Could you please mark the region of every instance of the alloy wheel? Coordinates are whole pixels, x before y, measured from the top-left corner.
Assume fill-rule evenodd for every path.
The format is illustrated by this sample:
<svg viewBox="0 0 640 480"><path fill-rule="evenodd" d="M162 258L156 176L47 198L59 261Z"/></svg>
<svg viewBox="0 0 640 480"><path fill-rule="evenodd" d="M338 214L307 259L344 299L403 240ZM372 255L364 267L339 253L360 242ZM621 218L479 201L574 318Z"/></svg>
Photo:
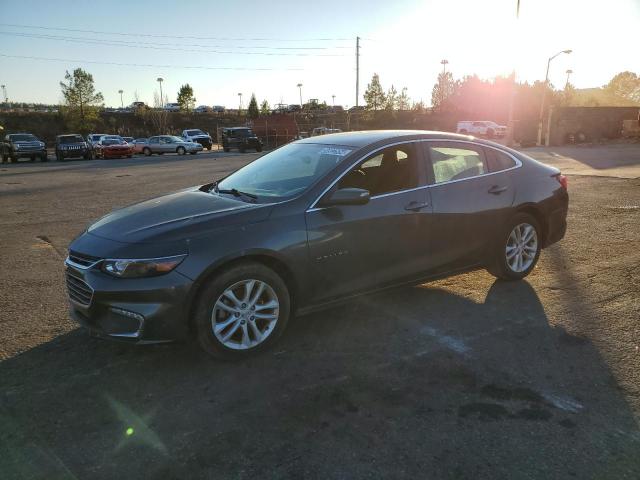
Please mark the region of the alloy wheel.
<svg viewBox="0 0 640 480"><path fill-rule="evenodd" d="M506 247L506 260L507 264L512 271L520 273L525 271L534 263L538 250L538 241L536 229L531 225L527 223L521 223L514 227L509 236Z"/></svg>
<svg viewBox="0 0 640 480"><path fill-rule="evenodd" d="M280 304L273 288L265 282L253 279L247 279L236 283L227 288L219 297L214 305L211 317L211 324L214 335L225 347L236 350L246 350L255 347L265 341L274 330L278 321Z"/></svg>

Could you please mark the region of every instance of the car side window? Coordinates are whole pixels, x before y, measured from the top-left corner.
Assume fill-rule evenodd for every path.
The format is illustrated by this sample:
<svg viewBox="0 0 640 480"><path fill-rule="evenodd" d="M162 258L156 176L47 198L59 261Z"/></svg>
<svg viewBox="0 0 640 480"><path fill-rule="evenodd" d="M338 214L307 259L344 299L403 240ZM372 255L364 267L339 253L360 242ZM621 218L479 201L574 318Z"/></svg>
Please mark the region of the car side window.
<svg viewBox="0 0 640 480"><path fill-rule="evenodd" d="M361 188L369 191L372 196L387 193L405 190L417 187L419 183L418 157L414 144L404 144L387 148L372 155L353 168L339 181L338 188Z"/></svg>
<svg viewBox="0 0 640 480"><path fill-rule="evenodd" d="M433 173L433 179L435 184L451 181L459 180L484 174L488 172L485 161L482 147L468 144L426 142L429 158Z"/></svg>
<svg viewBox="0 0 640 480"><path fill-rule="evenodd" d="M158 137L153 137L149 139L149 143L151 144L155 144L159 143L159 141Z"/></svg>
<svg viewBox="0 0 640 480"><path fill-rule="evenodd" d="M490 172L496 172L509 169L515 167L516 163L512 157L504 152L493 148L485 148L485 153L488 167Z"/></svg>

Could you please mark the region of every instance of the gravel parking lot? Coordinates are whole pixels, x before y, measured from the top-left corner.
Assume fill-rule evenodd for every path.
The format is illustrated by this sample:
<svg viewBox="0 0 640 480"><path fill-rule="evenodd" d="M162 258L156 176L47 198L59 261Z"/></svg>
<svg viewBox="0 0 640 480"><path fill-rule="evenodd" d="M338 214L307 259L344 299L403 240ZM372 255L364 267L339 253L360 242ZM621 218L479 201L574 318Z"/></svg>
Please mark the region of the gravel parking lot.
<svg viewBox="0 0 640 480"><path fill-rule="evenodd" d="M113 209L172 190L210 181L256 158L255 154L206 153L195 156L138 157L130 160L56 162L0 166L0 478L178 478L398 478L493 479L640 478L640 293L640 146L534 150L528 152L546 162L559 164L569 173L570 211L567 238L543 252L539 265L526 281L503 284L484 272L474 272L415 287L399 289L361 298L334 309L295 319L274 350L241 363L220 363L205 357L193 343L135 347L92 339L68 318L63 265L67 244L91 221Z"/></svg>

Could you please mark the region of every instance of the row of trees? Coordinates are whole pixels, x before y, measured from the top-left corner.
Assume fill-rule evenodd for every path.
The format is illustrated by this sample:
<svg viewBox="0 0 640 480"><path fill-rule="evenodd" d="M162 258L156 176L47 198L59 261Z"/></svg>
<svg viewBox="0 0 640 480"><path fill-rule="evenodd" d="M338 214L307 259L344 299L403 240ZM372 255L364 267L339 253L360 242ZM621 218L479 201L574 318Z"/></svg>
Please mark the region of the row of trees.
<svg viewBox="0 0 640 480"><path fill-rule="evenodd" d="M407 93L407 88L404 86L399 94L393 83L386 93L383 88L378 74L374 73L371 81L367 86L364 96L366 104L366 108L370 110L408 110L411 108L410 99Z"/></svg>

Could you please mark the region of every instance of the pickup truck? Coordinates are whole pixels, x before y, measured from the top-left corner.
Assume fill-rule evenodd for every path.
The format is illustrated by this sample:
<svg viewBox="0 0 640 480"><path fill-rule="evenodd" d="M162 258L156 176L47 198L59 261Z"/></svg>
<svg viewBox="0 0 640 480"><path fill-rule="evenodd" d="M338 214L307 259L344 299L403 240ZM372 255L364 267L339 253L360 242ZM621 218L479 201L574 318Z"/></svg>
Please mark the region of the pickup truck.
<svg viewBox="0 0 640 480"><path fill-rule="evenodd" d="M209 134L198 129L187 129L183 130L181 136L185 141L198 143L208 150L212 150L213 142L211 137Z"/></svg>
<svg viewBox="0 0 640 480"><path fill-rule="evenodd" d="M33 135L28 133L18 133L14 134L9 134L5 136L0 144L0 153L3 164L6 161L14 164L20 158L29 158L33 162L37 156L44 162L48 161L47 152L45 143L41 141Z"/></svg>

